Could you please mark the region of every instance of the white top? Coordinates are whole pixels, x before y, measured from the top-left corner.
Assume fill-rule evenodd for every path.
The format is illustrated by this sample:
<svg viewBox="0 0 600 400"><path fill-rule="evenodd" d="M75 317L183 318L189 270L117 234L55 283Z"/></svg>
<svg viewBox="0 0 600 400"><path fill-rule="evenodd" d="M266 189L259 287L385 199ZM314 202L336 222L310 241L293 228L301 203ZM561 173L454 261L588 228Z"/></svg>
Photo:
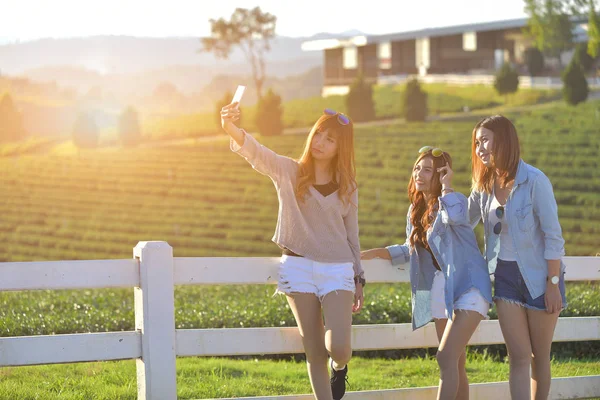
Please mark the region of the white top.
<svg viewBox="0 0 600 400"><path fill-rule="evenodd" d="M493 228L499 221L502 225L502 230L500 234L500 249L498 258L505 261L516 261L516 257L512 238L509 233L509 228L507 220L506 211L500 220L496 215L496 209L501 206L493 191L493 194L492 200L489 211L489 219ZM496 234L492 232L489 234Z"/></svg>
<svg viewBox="0 0 600 400"><path fill-rule="evenodd" d="M279 211L276 229L272 240L281 247L285 247L295 253L319 262L353 262L355 276L363 274L360 257L358 218L358 189L351 192L349 204L343 204L337 191L325 197L311 185L303 202L297 202L295 188L299 166L296 160L277 154L259 143L250 135L245 133L244 145L240 147L232 138L230 142L231 150L242 156L259 172L270 177L275 185L279 200Z"/></svg>

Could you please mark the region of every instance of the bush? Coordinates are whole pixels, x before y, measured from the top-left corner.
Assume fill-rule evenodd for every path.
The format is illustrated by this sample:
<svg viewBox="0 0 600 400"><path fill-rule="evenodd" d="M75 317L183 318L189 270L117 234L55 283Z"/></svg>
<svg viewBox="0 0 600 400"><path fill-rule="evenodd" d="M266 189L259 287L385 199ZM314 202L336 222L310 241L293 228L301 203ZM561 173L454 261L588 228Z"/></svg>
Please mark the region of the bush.
<svg viewBox="0 0 600 400"><path fill-rule="evenodd" d="M85 113L80 113L78 116L73 129L73 141L76 146L80 148L94 148L98 146L98 130L95 122L92 117Z"/></svg>
<svg viewBox="0 0 600 400"><path fill-rule="evenodd" d="M263 135L270 136L283 134L283 110L281 97L275 93L272 89L269 89L265 95L261 98L259 100L256 107L256 114L255 121L258 131Z"/></svg>
<svg viewBox="0 0 600 400"><path fill-rule="evenodd" d="M26 132L24 128L21 114L17 109L9 93L5 93L0 101L0 142L18 141L26 137Z"/></svg>
<svg viewBox="0 0 600 400"><path fill-rule="evenodd" d="M534 47L526 48L524 55L526 64L530 75L532 76L536 76L540 75L544 68L544 57L542 52L538 49Z"/></svg>
<svg viewBox="0 0 600 400"><path fill-rule="evenodd" d="M428 113L427 104L427 93L422 90L420 84L417 79L413 79L407 82L406 88L403 94L402 109L404 118L408 121L424 121L426 118Z"/></svg>
<svg viewBox="0 0 600 400"><path fill-rule="evenodd" d="M563 73L562 77L563 83L563 97L566 102L571 105L576 105L586 100L589 93L589 87L582 68L575 57L571 61L567 68Z"/></svg>
<svg viewBox="0 0 600 400"><path fill-rule="evenodd" d="M355 122L361 122L370 121L375 119L375 106L373 98L373 91L372 86L365 81L362 75L359 75L353 82L346 97L346 107L349 117Z"/></svg>
<svg viewBox="0 0 600 400"><path fill-rule="evenodd" d="M121 141L124 146L134 146L138 144L141 138L141 130L139 122L138 112L133 107L129 107L123 111L119 118L118 126L119 134Z"/></svg>
<svg viewBox="0 0 600 400"><path fill-rule="evenodd" d="M495 78L494 87L499 95L506 95L514 93L518 90L519 80L518 74L516 70L509 65L511 64L505 63L497 73Z"/></svg>

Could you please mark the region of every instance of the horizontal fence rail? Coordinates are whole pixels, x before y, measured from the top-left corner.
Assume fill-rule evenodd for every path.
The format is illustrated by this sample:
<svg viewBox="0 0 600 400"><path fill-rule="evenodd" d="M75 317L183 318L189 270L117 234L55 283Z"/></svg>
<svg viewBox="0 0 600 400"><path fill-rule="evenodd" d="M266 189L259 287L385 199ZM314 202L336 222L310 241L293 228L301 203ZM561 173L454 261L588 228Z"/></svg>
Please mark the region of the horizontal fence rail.
<svg viewBox="0 0 600 400"><path fill-rule="evenodd" d="M1 270L0 291L28 290L47 289L53 290L60 289L122 288L129 288L139 286L139 266L136 260L127 259L121 260L60 261L40 262L12 262L0 263Z"/></svg>
<svg viewBox="0 0 600 400"><path fill-rule="evenodd" d="M47 335L0 338L0 366L16 366L97 361L101 360L106 361L111 360L134 359L142 357L140 332L132 331L128 332L116 332L94 333Z"/></svg>
<svg viewBox="0 0 600 400"><path fill-rule="evenodd" d="M0 263L2 278L0 282L0 291L76 289L105 288L125 288L139 286L139 263L135 260L118 260L111 260L28 262L14 262ZM245 258L223 257L206 257L200 258L174 257L174 285L230 285L253 284L276 284L280 257L251 257ZM387 261L377 259L363 262L369 283L410 283L408 266L394 267ZM565 257L563 260L567 267L565 281L593 281L600 280L600 257Z"/></svg>
<svg viewBox="0 0 600 400"><path fill-rule="evenodd" d="M301 338L296 327L197 329L174 329L174 286L179 285L223 285L276 284L280 258L269 257L241 258L229 257L173 258L171 246L164 242L140 242L134 250L134 258L129 260L109 260L0 263L0 291L108 288L134 288L136 330L127 332L87 333L0 338L0 366L14 366L131 359L137 359L138 399L163 400L176 398L175 360L176 356L226 356L303 353ZM381 350L437 347L438 343L434 326L430 324L414 332L409 322L402 324L353 325L352 350ZM600 316L559 318L553 341L558 342L600 340ZM600 375L553 379L551 398L582 398L600 396ZM369 283L409 283L408 267L394 268L386 260L370 260L363 264ZM349 392L345 399L428 399L436 396L437 387ZM565 257L567 281L600 281L600 257ZM504 343L497 319L482 321L470 340L469 345L487 345ZM506 399L509 395L507 382L470 385L471 399ZM310 399L312 395L276 396L286 399Z"/></svg>
<svg viewBox="0 0 600 400"><path fill-rule="evenodd" d="M301 338L296 327L282 327L280 328L249 328L193 329L177 330L177 356L211 356L281 354L303 353ZM438 341L434 325L430 324L414 332L410 323L388 324L354 325L352 332L352 350L378 350L425 348L438 347ZM558 319L553 342L563 342L600 340L600 317L570 317ZM497 319L482 321L470 340L469 345L482 345L503 344L504 342Z"/></svg>
<svg viewBox="0 0 600 400"><path fill-rule="evenodd" d="M0 338L0 365L12 366L140 358L141 354L141 334L136 331L122 332L49 335ZM303 353L302 340L296 327L270 327L264 328L180 329L176 329L176 356L229 356ZM438 347L438 342L434 325L428 325L413 333L411 323L387 324L355 325L352 331L352 348L356 351L425 348ZM563 317L558 320L553 342L567 342L600 340L600 317ZM482 321L470 340L469 345L482 345L503 344L504 342L497 320ZM69 353L66 349L86 350Z"/></svg>

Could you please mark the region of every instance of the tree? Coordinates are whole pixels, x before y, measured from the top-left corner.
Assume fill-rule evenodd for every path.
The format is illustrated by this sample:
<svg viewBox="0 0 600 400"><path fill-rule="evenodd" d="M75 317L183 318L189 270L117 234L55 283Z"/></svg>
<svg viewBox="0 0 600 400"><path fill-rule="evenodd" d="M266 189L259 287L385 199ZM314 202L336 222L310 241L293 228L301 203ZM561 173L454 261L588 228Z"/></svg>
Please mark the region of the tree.
<svg viewBox="0 0 600 400"><path fill-rule="evenodd" d="M265 53L270 51L270 42L275 36L276 17L268 12L262 12L259 6L252 9L236 8L229 21L222 18L215 20L210 18L211 30L211 37L201 39L203 47L200 51L211 52L218 58L227 59L233 48L239 46L250 64L258 98L262 97L263 86L266 76Z"/></svg>
<svg viewBox="0 0 600 400"><path fill-rule="evenodd" d="M594 59L596 59L600 53L600 16L596 10L597 0L562 0L567 3L571 11L572 15L582 21L587 17L588 23L587 35L588 37L588 44L587 53Z"/></svg>
<svg viewBox="0 0 600 400"><path fill-rule="evenodd" d="M517 71L508 63L504 63L503 65L496 75L494 85L494 87L499 95L505 95L505 97L509 94L514 93L518 90L519 82L519 77Z"/></svg>
<svg viewBox="0 0 600 400"><path fill-rule="evenodd" d="M589 93L588 83L585 77L582 67L578 63L574 57L562 75L563 84L563 97L566 102L571 105L576 105L586 100Z"/></svg>
<svg viewBox="0 0 600 400"><path fill-rule="evenodd" d="M588 24L588 46L587 50L589 55L594 59L598 58L600 55L600 12L596 12L594 6L593 0L590 0L590 4Z"/></svg>
<svg viewBox="0 0 600 400"><path fill-rule="evenodd" d="M524 58L530 75L535 76L540 75L544 68L544 57L541 51L535 47L530 47L525 50Z"/></svg>
<svg viewBox="0 0 600 400"><path fill-rule="evenodd" d="M98 146L98 130L95 122L92 117L87 114L82 112L78 116L74 125L73 132L73 141L76 146L80 148L94 148Z"/></svg>
<svg viewBox="0 0 600 400"><path fill-rule="evenodd" d="M366 82L361 74L359 74L350 86L349 91L346 97L346 107L348 114L354 122L361 122L373 120L375 119L375 107L373 97L372 85Z"/></svg>
<svg viewBox="0 0 600 400"><path fill-rule="evenodd" d="M272 89L269 89L265 95L259 99L256 109L255 123L260 133L267 136L278 135L283 134L283 110L281 97L275 93Z"/></svg>
<svg viewBox="0 0 600 400"><path fill-rule="evenodd" d="M528 24L526 31L533 39L536 47L545 54L549 56L558 58L559 64L561 64L561 54L565 51L570 50L573 46L573 25L571 21L568 3L563 0L525 0L526 5L525 10L529 17Z"/></svg>
<svg viewBox="0 0 600 400"><path fill-rule="evenodd" d="M582 67L584 72L588 71L592 68L594 60L588 53L588 43L585 42L577 44L574 56L578 64Z"/></svg>
<svg viewBox="0 0 600 400"><path fill-rule="evenodd" d="M425 121L428 113L427 100L427 93L423 91L417 79L413 79L407 82L405 90L403 94L403 102L402 100L403 114L404 118L408 121Z"/></svg>
<svg viewBox="0 0 600 400"><path fill-rule="evenodd" d="M138 144L141 137L141 130L139 121L139 117L138 113L135 108L130 106L124 110L121 114L119 118L118 125L119 136L123 145L126 146L134 146Z"/></svg>
<svg viewBox="0 0 600 400"><path fill-rule="evenodd" d="M21 114L17 109L9 93L5 93L0 101L0 142L17 141L26 137L26 132L24 128Z"/></svg>

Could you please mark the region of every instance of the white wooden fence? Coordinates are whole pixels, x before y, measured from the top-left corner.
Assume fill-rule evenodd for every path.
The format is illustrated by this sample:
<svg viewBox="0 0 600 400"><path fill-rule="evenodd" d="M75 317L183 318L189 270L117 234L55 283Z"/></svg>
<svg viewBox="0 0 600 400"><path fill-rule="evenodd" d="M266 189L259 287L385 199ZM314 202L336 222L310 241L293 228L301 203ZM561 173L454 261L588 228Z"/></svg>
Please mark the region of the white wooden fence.
<svg viewBox="0 0 600 400"><path fill-rule="evenodd" d="M174 285L275 284L279 258L174 258L171 247L166 242L141 242L135 247L133 260L115 260L0 263L0 291L51 289L111 288L134 287L136 331L127 332L92 333L0 338L0 366L15 366L107 360L137 359L138 400L176 400L176 356L210 356L303 353L301 339L296 328L175 329L174 306ZM410 324L353 325L352 345L354 350L371 350L437 347L437 338L432 324L413 333ZM560 318L554 336L554 342L600 340L600 316ZM566 399L600 397L600 375L552 379L551 399ZM373 400L435 399L436 387L354 392L348 393L345 398ZM585 281L600 280L600 257L565 257L567 281ZM409 282L408 271L391 268L388 261L374 260L363 263L369 282ZM507 382L471 384L471 399L502 400L510 398ZM469 344L502 344L503 340L498 321L482 321ZM311 399L311 395L279 396L286 399Z"/></svg>

